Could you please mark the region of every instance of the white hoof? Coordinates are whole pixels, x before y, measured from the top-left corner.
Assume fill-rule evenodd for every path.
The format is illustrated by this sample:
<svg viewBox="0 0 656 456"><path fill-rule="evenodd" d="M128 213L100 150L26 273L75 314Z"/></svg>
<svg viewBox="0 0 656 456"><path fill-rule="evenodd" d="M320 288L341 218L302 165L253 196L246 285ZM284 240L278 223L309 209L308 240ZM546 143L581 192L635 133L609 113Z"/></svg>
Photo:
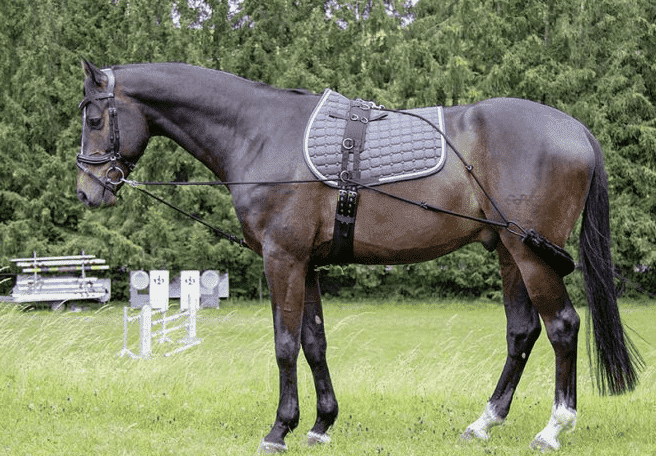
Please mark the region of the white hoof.
<svg viewBox="0 0 656 456"><path fill-rule="evenodd" d="M550 435L544 435L543 431L536 436L536 437L529 447L533 450L539 450L544 453L550 451L555 451L560 448L560 444L556 438Z"/></svg>
<svg viewBox="0 0 656 456"><path fill-rule="evenodd" d="M310 431L308 434L308 444L309 446L313 446L317 444L326 444L330 443L331 440L329 436L325 433L321 434Z"/></svg>
<svg viewBox="0 0 656 456"><path fill-rule="evenodd" d="M283 442L283 444L268 442L263 440L260 444L258 450L258 454L275 454L285 452L287 451L287 446Z"/></svg>
<svg viewBox="0 0 656 456"><path fill-rule="evenodd" d="M501 425L504 420L497 415L492 405L489 402L480 418L470 425L467 428L460 437L466 440L478 439L483 440L489 440L489 435L488 431L491 427Z"/></svg>
<svg viewBox="0 0 656 456"><path fill-rule="evenodd" d="M483 440L489 440L489 434L486 430L478 428L474 428L470 425L461 435L460 438L466 440L472 440L476 439Z"/></svg>

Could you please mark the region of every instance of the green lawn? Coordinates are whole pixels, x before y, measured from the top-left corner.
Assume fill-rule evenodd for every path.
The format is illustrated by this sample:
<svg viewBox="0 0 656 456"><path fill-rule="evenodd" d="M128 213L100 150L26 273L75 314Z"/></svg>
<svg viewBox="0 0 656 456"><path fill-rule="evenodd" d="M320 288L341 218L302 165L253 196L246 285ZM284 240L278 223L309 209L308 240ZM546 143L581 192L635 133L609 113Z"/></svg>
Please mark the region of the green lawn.
<svg viewBox="0 0 656 456"><path fill-rule="evenodd" d="M173 348L153 343L155 357L145 361L116 356L122 347L122 306L78 313L23 312L5 304L0 310L0 455L252 455L274 420L278 391L269 305L224 302L220 310L206 309L199 312L198 331L202 344L168 358L162 355ZM543 333L534 351L505 426L493 429L489 442L461 442L457 436L481 413L499 375L505 356L505 318L501 305L482 302L345 303L329 301L324 304L329 347L328 356L341 413L331 433L333 443L320 449L304 446L305 435L314 422L314 392L310 372L303 360L299 373L301 420L298 430L287 438L290 455L348 455L525 454L534 435L547 424L553 399L553 353ZM622 303L623 320L643 337L632 336L647 363L638 391L623 397L599 397L591 385L583 330L580 340L578 425L575 433L563 435L560 455L611 455L656 454L656 331L656 304L652 302ZM137 328L132 328L130 349L137 351Z"/></svg>

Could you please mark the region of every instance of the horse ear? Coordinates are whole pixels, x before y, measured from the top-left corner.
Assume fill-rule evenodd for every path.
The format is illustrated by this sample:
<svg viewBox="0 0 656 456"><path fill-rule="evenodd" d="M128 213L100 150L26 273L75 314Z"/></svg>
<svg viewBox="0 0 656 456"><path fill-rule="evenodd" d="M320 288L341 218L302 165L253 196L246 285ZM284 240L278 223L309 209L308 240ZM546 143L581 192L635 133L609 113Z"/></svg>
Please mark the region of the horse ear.
<svg viewBox="0 0 656 456"><path fill-rule="evenodd" d="M90 62L82 58L82 66L84 70L86 78L91 78L96 86L100 87L104 81L106 77L106 75Z"/></svg>

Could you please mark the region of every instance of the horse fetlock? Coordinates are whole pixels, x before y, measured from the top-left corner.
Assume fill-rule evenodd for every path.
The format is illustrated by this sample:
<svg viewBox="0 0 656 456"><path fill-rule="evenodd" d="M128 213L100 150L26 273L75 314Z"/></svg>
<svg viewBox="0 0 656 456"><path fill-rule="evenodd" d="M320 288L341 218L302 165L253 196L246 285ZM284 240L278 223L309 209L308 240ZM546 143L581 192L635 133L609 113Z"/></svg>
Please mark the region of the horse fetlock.
<svg viewBox="0 0 656 456"><path fill-rule="evenodd" d="M319 419L329 427L336 421L338 414L339 409L338 404L333 394L327 394L317 401L317 413L318 417L317 422Z"/></svg>
<svg viewBox="0 0 656 456"><path fill-rule="evenodd" d="M536 437L529 447L532 449L537 449L543 452L548 451L560 449L560 443L558 440L559 435L564 431L573 431L576 423L576 411L563 404L559 404L553 406L552 415L547 425Z"/></svg>

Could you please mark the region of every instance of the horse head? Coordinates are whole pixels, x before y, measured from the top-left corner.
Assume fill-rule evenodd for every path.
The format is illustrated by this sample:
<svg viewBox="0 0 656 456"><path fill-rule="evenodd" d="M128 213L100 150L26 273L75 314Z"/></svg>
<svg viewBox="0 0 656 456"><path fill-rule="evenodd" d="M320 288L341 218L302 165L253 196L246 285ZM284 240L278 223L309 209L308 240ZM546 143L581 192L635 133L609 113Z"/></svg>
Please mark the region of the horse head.
<svg viewBox="0 0 656 456"><path fill-rule="evenodd" d="M116 79L113 69L99 69L87 61L82 62L86 77L84 83L84 98L80 105L82 121L81 148L76 160L79 170L77 182L77 195L80 200L90 207L109 206L116 204L116 193L145 150L149 136L146 118L134 100L129 97L124 88L116 86Z"/></svg>

